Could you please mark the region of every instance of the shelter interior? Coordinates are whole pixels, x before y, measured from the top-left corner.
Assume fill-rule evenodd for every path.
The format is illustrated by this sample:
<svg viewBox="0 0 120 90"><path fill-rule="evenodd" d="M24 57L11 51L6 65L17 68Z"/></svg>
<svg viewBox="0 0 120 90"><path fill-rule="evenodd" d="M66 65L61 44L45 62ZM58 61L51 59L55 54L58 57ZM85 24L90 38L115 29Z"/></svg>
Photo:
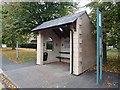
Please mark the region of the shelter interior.
<svg viewBox="0 0 120 90"><path fill-rule="evenodd" d="M71 27L69 26L76 26L74 25L76 23L72 23L74 24L67 25L68 24L57 27L50 28L46 30L43 30L42 32L44 37L43 38L43 52L47 52L48 53L47 60L44 61L44 64L47 63L51 62L60 61L69 63L70 61L70 33Z"/></svg>

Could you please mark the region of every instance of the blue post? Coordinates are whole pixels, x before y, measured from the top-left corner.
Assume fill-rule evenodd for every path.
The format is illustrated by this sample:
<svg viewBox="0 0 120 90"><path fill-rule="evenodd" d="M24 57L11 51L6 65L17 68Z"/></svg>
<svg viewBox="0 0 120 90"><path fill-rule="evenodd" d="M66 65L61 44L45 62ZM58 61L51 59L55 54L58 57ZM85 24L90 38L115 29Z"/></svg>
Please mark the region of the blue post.
<svg viewBox="0 0 120 90"><path fill-rule="evenodd" d="M99 9L98 7L96 11L97 15L97 52L96 65L96 83L99 84Z"/></svg>
<svg viewBox="0 0 120 90"><path fill-rule="evenodd" d="M97 15L97 52L96 65L96 83L99 84L99 80L102 80L102 20L101 13L98 7L96 11Z"/></svg>
<svg viewBox="0 0 120 90"><path fill-rule="evenodd" d="M99 12L99 22L100 34L100 80L102 80L102 19L101 12Z"/></svg>
<svg viewBox="0 0 120 90"><path fill-rule="evenodd" d="M100 80L102 80L102 49L101 47L100 50ZM100 37L100 46L102 47L102 37Z"/></svg>

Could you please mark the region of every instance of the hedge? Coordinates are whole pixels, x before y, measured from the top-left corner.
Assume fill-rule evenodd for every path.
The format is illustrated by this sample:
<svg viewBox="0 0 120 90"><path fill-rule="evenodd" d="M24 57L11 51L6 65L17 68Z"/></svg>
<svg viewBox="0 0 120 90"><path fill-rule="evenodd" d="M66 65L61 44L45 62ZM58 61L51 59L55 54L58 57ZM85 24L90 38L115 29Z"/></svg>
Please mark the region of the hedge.
<svg viewBox="0 0 120 90"><path fill-rule="evenodd" d="M20 48L30 48L37 49L37 44L25 43L27 44L22 44L21 43Z"/></svg>

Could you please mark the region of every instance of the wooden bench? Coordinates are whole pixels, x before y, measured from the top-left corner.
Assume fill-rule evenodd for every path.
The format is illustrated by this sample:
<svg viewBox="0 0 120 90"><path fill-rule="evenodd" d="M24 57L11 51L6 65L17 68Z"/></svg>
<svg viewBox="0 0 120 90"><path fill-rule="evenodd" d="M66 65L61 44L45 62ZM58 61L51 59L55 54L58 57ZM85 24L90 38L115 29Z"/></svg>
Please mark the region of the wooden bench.
<svg viewBox="0 0 120 90"><path fill-rule="evenodd" d="M61 59L65 59L70 60L70 58L68 57L59 56L55 57L58 58L61 63ZM70 54L70 52L58 52L61 54Z"/></svg>

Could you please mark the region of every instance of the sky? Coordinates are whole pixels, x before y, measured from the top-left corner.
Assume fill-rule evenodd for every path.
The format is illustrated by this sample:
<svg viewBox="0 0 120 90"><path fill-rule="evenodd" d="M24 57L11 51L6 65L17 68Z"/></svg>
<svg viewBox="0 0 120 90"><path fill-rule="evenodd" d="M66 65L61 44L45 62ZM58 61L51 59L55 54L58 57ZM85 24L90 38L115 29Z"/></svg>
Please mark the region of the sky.
<svg viewBox="0 0 120 90"><path fill-rule="evenodd" d="M85 5L91 2L91 0L75 0L73 1L80 2L79 7L80 5L80 9L76 12L78 12L86 10L88 14L89 14L91 10L90 10L89 6L88 8L84 7Z"/></svg>
<svg viewBox="0 0 120 90"><path fill-rule="evenodd" d="M87 4L91 2L91 0L75 0L73 1L80 2L81 7L86 5Z"/></svg>
<svg viewBox="0 0 120 90"><path fill-rule="evenodd" d="M79 6L81 7L77 12L83 11L83 10L86 10L88 14L90 13L90 9L89 8L83 8L83 6L84 6L92 1L91 0L73 0L74 2L80 2ZM9 1L13 1L14 2L14 1L19 1L19 0L0 0L0 3L1 1L8 1L9 2ZM26 1L26 0L23 0L23 1ZM32 0L29 0L32 1ZM34 1L34 0L33 0Z"/></svg>

